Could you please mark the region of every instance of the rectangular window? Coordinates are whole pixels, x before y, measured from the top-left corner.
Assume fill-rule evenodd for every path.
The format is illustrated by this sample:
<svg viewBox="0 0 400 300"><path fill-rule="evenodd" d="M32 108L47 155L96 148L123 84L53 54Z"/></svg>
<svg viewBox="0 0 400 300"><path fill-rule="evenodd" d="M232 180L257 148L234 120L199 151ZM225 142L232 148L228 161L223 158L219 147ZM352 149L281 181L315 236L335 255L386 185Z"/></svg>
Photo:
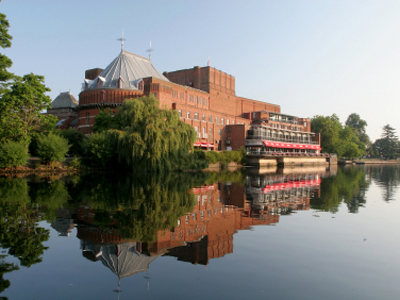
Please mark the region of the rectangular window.
<svg viewBox="0 0 400 300"><path fill-rule="evenodd" d="M235 123L235 121L232 121L232 125L236 124Z"/></svg>
<svg viewBox="0 0 400 300"><path fill-rule="evenodd" d="M187 114L187 118L190 119L190 112L188 110Z"/></svg>
<svg viewBox="0 0 400 300"><path fill-rule="evenodd" d="M86 113L85 124L88 125L90 124L90 113Z"/></svg>
<svg viewBox="0 0 400 300"><path fill-rule="evenodd" d="M227 125L229 125L229 119L227 119Z"/></svg>
<svg viewBox="0 0 400 300"><path fill-rule="evenodd" d="M212 122L212 116L210 114L209 118L209 122Z"/></svg>
<svg viewBox="0 0 400 300"><path fill-rule="evenodd" d="M184 93L182 92L180 92L180 100L184 100Z"/></svg>
<svg viewBox="0 0 400 300"><path fill-rule="evenodd" d="M197 120L198 120L198 113L195 113L194 115L194 119Z"/></svg>
<svg viewBox="0 0 400 300"><path fill-rule="evenodd" d="M179 110L179 117L182 117L182 110Z"/></svg>
<svg viewBox="0 0 400 300"><path fill-rule="evenodd" d="M204 122L206 118L205 114L202 114L202 119Z"/></svg>
<svg viewBox="0 0 400 300"><path fill-rule="evenodd" d="M221 124L224 125L224 118L221 118Z"/></svg>
<svg viewBox="0 0 400 300"><path fill-rule="evenodd" d="M218 124L218 117L215 117L215 123Z"/></svg>
<svg viewBox="0 0 400 300"><path fill-rule="evenodd" d="M222 131L220 130L222 129L218 130L219 136L221 136Z"/></svg>
<svg viewBox="0 0 400 300"><path fill-rule="evenodd" d="M172 96L173 98L177 98L178 96L178 92L174 90L172 90Z"/></svg>

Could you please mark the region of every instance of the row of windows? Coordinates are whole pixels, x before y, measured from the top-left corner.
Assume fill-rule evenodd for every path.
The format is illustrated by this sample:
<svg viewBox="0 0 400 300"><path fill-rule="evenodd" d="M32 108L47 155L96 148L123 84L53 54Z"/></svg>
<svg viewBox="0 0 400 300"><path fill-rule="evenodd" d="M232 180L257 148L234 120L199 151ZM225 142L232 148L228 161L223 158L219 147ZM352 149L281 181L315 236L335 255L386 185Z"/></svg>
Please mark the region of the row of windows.
<svg viewBox="0 0 400 300"><path fill-rule="evenodd" d="M223 125L225 125L225 120L227 125L233 124L234 126L235 122L233 119L230 124L230 121L231 120L222 118L220 120L220 124ZM194 113L194 120L199 120L199 115L198 113ZM186 118L189 119L191 118L191 113L188 111L186 114ZM202 114L201 119L202 121L206 121L206 115L204 114ZM211 115L209 115L208 120L208 122L212 122L213 120ZM219 118L217 117L215 117L215 123L218 124L219 124ZM182 110L179 110L179 116L182 117Z"/></svg>

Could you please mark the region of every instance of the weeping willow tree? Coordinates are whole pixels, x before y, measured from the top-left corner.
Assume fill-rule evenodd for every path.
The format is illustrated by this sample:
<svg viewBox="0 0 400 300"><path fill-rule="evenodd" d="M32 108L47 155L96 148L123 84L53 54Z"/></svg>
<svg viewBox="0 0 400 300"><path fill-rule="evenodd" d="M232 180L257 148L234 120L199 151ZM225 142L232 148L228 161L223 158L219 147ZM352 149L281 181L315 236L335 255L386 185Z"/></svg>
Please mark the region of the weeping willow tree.
<svg viewBox="0 0 400 300"><path fill-rule="evenodd" d="M173 110L163 109L159 109L159 104L157 99L153 97L143 97L139 98L125 100L123 105L115 117L114 129L107 130L107 134L117 149L119 162L126 165L135 170L150 170L157 171L164 170L181 169L180 163L181 159L188 156L196 139L196 133L191 126L181 121L177 112Z"/></svg>

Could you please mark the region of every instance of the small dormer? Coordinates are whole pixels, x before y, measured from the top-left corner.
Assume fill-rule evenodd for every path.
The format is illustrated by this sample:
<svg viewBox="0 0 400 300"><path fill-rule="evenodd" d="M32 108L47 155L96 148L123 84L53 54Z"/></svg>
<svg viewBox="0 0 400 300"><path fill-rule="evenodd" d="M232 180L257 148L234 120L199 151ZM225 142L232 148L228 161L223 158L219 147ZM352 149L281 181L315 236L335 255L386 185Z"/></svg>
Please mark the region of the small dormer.
<svg viewBox="0 0 400 300"><path fill-rule="evenodd" d="M139 90L143 90L144 86L144 84L143 79L140 79L137 83L137 89Z"/></svg>
<svg viewBox="0 0 400 300"><path fill-rule="evenodd" d="M97 84L97 88L102 88L103 86L104 81L105 83L105 78L100 76L98 76Z"/></svg>

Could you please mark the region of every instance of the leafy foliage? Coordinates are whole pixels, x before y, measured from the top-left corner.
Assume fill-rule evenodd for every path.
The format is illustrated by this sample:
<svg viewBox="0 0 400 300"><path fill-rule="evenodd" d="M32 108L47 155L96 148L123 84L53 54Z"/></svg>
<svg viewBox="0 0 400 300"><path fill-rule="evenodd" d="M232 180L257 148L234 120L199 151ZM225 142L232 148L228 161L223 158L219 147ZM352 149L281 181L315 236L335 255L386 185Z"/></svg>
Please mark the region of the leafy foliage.
<svg viewBox="0 0 400 300"><path fill-rule="evenodd" d="M44 84L44 77L37 75L31 73L22 77L15 76L13 82L9 90L4 93L0 105L0 142L6 140L22 141L27 145L34 136L47 133L53 131L56 124L57 118L53 116L40 114L45 109L50 108L51 104L51 99L43 93L50 91Z"/></svg>
<svg viewBox="0 0 400 300"><path fill-rule="evenodd" d="M105 167L111 160L115 154L115 147L110 136L104 132L96 133L91 135L84 143L85 157L84 161L86 165L94 167L99 166Z"/></svg>
<svg viewBox="0 0 400 300"><path fill-rule="evenodd" d="M95 118L95 122L93 126L93 131L94 133L106 131L117 127L117 118L115 118L115 113L111 110L109 109L105 110L103 108Z"/></svg>
<svg viewBox="0 0 400 300"><path fill-rule="evenodd" d="M20 142L19 142L8 141L1 145L0 146L0 167L2 168L13 167L17 167L22 165L26 165L29 157L29 155L25 146L25 145Z"/></svg>
<svg viewBox="0 0 400 300"><path fill-rule="evenodd" d="M383 127L383 131L380 139L376 140L372 146L375 156L393 159L400 157L400 143L398 138L396 135L395 129L388 124Z"/></svg>
<svg viewBox="0 0 400 300"><path fill-rule="evenodd" d="M337 153L338 157L344 157L353 158L362 156L366 148L365 144L360 141L356 134L356 131L349 126L342 126L337 115L333 114L332 116L315 116L311 121L311 130L314 132L321 133L321 144L322 152L329 153Z"/></svg>
<svg viewBox="0 0 400 300"><path fill-rule="evenodd" d="M46 136L39 137L38 142L38 149L37 149L39 157L41 158L43 162L47 164L58 161L61 162L65 160L65 156L69 149L68 141L62 137L54 134L50 134Z"/></svg>
<svg viewBox="0 0 400 300"><path fill-rule="evenodd" d="M72 128L68 129L62 130L57 131L58 134L67 140L70 147L68 153L71 156L83 156L84 154L84 143L86 139L87 139L83 133L76 130Z"/></svg>
<svg viewBox="0 0 400 300"><path fill-rule="evenodd" d="M2 54L0 54L0 96L5 90L7 85L7 81L13 78L13 74L6 70L12 66L12 61L6 56ZM4 14L0 13L0 45L3 49L11 47L11 41L12 37L8 33L9 23Z"/></svg>
<svg viewBox="0 0 400 300"><path fill-rule="evenodd" d="M188 156L190 150L193 150L193 144L196 139L196 133L191 126L181 121L176 111L159 108L157 99L153 97L142 97L140 98L126 100L116 116L116 129L107 131L107 135L116 147L118 155L119 162L135 170L155 171L180 169L180 158Z"/></svg>

